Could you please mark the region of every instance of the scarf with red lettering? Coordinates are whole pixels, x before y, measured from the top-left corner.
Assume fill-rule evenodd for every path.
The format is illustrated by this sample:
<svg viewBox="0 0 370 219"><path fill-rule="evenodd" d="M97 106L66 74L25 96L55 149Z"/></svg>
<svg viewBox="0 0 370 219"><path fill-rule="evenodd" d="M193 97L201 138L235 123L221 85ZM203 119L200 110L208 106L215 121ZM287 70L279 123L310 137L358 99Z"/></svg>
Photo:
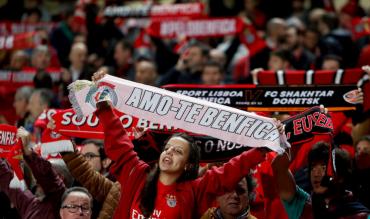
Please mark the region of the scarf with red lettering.
<svg viewBox="0 0 370 219"><path fill-rule="evenodd" d="M20 162L23 158L22 153L22 141L16 138L17 131L17 127L13 126L5 125L0 125L0 158L5 158L8 162L12 168L14 172L14 176L10 183L10 188L19 188L25 190L26 186L23 175L23 171L21 167Z"/></svg>

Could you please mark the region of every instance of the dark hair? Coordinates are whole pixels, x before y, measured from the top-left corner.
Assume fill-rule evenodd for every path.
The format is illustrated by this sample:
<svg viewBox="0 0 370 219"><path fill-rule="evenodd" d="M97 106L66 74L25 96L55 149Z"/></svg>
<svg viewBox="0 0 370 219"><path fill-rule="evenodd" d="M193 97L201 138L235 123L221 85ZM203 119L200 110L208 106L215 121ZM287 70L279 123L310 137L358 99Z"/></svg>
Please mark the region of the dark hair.
<svg viewBox="0 0 370 219"><path fill-rule="evenodd" d="M208 47L204 44L198 41L194 40L189 43L187 48L194 47L196 47L200 49L201 51L202 56L207 57L208 59L209 55L209 47Z"/></svg>
<svg viewBox="0 0 370 219"><path fill-rule="evenodd" d="M218 68L219 71L222 75L224 72L222 65L220 63L210 60L208 61L207 61L203 68L203 69L208 66L210 67L214 67Z"/></svg>
<svg viewBox="0 0 370 219"><path fill-rule="evenodd" d="M322 22L326 25L327 25L330 30L334 30L334 29L338 28L339 24L339 20L336 14L332 12L327 13L323 14L321 18L320 17L321 22Z"/></svg>
<svg viewBox="0 0 370 219"><path fill-rule="evenodd" d="M288 61L286 62L292 63L293 57L290 51L289 50L281 49L282 50L278 50L271 52L270 56L276 56L283 60L284 61Z"/></svg>
<svg viewBox="0 0 370 219"><path fill-rule="evenodd" d="M123 39L117 42L118 45L119 43L123 50L124 49L129 50L132 55L134 54L134 48L132 44L133 43L131 43L128 41Z"/></svg>
<svg viewBox="0 0 370 219"><path fill-rule="evenodd" d="M103 160L107 158L107 156L104 150L104 144L102 140L91 139L87 139L85 140L80 144L83 146L89 144L93 144L98 147L98 149L100 156L101 160Z"/></svg>
<svg viewBox="0 0 370 219"><path fill-rule="evenodd" d="M338 62L340 68L344 67L343 66L343 59L339 56L334 54L330 54L325 56L324 55L323 62L324 62L328 60L333 60Z"/></svg>
<svg viewBox="0 0 370 219"><path fill-rule="evenodd" d="M147 177L145 185L141 193L140 209L145 217L150 217L154 209L155 201L157 194L157 183L159 178L160 170L157 163L154 168L150 172ZM165 146L169 140L175 137L179 137L182 138L188 142L190 147L188 160L187 163L190 164L190 167L184 171L180 177L178 178L177 182L182 182L196 179L198 176L200 156L200 151L193 138L185 133L175 133L166 140ZM163 151L163 146L162 151Z"/></svg>
<svg viewBox="0 0 370 219"><path fill-rule="evenodd" d="M42 17L42 12L39 8L35 7L33 8L27 9L25 12L26 15L29 16L33 14L36 14L39 18L40 20Z"/></svg>
<svg viewBox="0 0 370 219"><path fill-rule="evenodd" d="M51 103L53 98L53 92L49 89L43 88L39 88L41 89L37 89L33 91L32 95L35 94L39 94L40 98L40 102L43 104L47 104L47 106L51 107Z"/></svg>
<svg viewBox="0 0 370 219"><path fill-rule="evenodd" d="M85 194L89 197L90 201L90 205L92 209L93 205L93 198L91 194L90 194L86 188L82 187L70 187L72 188L68 188L63 194L61 198L61 204L62 206L65 200L68 196L70 193L75 192L80 192Z"/></svg>
<svg viewBox="0 0 370 219"><path fill-rule="evenodd" d="M309 171L311 171L313 163L316 162L322 162L326 164L328 163L329 159L329 150L330 146L326 142L320 141L313 145L313 146L308 155L308 163Z"/></svg>

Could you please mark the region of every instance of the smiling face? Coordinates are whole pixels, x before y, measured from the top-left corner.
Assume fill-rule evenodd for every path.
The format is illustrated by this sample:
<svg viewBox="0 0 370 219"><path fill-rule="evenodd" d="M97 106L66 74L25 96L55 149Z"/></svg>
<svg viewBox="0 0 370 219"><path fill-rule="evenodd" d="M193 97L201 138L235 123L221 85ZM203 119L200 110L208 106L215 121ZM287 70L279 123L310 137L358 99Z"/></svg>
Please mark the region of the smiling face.
<svg viewBox="0 0 370 219"><path fill-rule="evenodd" d="M160 156L159 165L160 171L164 173L173 175L178 178L179 177L180 177L183 172L188 161L189 156L190 148L189 142L184 139L180 137L172 137L167 143L164 148Z"/></svg>
<svg viewBox="0 0 370 219"><path fill-rule="evenodd" d="M238 184L235 189L235 190L229 193L225 193L224 195L220 196L217 199L218 204L219 202L220 210L224 218L230 218L239 216L248 206L249 204L247 183L245 178L243 178Z"/></svg>

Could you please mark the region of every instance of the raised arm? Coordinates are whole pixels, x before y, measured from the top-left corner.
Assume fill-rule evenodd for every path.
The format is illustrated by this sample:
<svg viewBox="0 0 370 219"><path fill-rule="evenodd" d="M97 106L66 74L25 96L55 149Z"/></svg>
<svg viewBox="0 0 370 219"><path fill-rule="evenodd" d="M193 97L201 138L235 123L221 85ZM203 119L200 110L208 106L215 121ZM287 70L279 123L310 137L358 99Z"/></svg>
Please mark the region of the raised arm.
<svg viewBox="0 0 370 219"><path fill-rule="evenodd" d="M292 200L295 195L296 191L296 184L293 176L289 169L289 165L290 163L288 155L288 153L284 153L284 154L276 156L271 165L272 165L273 172L278 186L278 190L280 198L285 201L289 201Z"/></svg>
<svg viewBox="0 0 370 219"><path fill-rule="evenodd" d="M12 180L13 176L13 172L5 160L1 159L0 160L0 191L4 192L7 196L12 204L16 206L15 207L18 211L20 216L24 219L27 214L29 214L30 209L33 206L37 205L38 200L37 199L29 190L23 191L19 189L14 189L9 187L10 181Z"/></svg>
<svg viewBox="0 0 370 219"><path fill-rule="evenodd" d="M66 189L63 181L52 167L51 163L41 157L30 149L29 145L31 136L22 126L17 132L17 137L22 139L23 149L24 158L27 163L31 169L34 176L37 182L42 188L44 191L45 195L51 196L50 195L54 196L58 201Z"/></svg>
<svg viewBox="0 0 370 219"><path fill-rule="evenodd" d="M130 175L134 169L136 173L145 171L149 166L138 158L137 153L133 149L134 147L126 131L117 115L113 111L111 104L111 100L105 98L108 96L100 96L100 101L96 104L97 110L95 113L102 125L105 133L104 146L105 151L108 157L114 162L111 168L111 170L117 178L127 180ZM104 77L107 73L103 71L95 72L92 78L92 81L96 82Z"/></svg>

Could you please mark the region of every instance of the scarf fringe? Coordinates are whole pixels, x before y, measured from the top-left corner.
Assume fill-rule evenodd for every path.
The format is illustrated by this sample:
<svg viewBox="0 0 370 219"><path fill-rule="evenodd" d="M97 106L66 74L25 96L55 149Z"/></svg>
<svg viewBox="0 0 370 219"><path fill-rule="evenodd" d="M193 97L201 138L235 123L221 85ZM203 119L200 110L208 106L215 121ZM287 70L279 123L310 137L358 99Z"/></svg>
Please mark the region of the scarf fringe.
<svg viewBox="0 0 370 219"><path fill-rule="evenodd" d="M24 179L20 180L14 172L14 174L13 178L10 182L9 187L14 189L18 189L16 188L23 190L21 191L25 191L27 187L25 182Z"/></svg>
<svg viewBox="0 0 370 219"><path fill-rule="evenodd" d="M90 87L96 85L92 82L87 80L78 80L68 85L69 94L68 97L72 106L76 113L77 117L77 118L81 119L83 117L83 113L81 107L78 102L77 100L76 93L77 92L88 86Z"/></svg>
<svg viewBox="0 0 370 219"><path fill-rule="evenodd" d="M45 157L50 154L53 154L61 152L73 152L74 150L74 148L72 142L69 140L61 140L59 141L44 143L41 144L41 154L44 158Z"/></svg>

